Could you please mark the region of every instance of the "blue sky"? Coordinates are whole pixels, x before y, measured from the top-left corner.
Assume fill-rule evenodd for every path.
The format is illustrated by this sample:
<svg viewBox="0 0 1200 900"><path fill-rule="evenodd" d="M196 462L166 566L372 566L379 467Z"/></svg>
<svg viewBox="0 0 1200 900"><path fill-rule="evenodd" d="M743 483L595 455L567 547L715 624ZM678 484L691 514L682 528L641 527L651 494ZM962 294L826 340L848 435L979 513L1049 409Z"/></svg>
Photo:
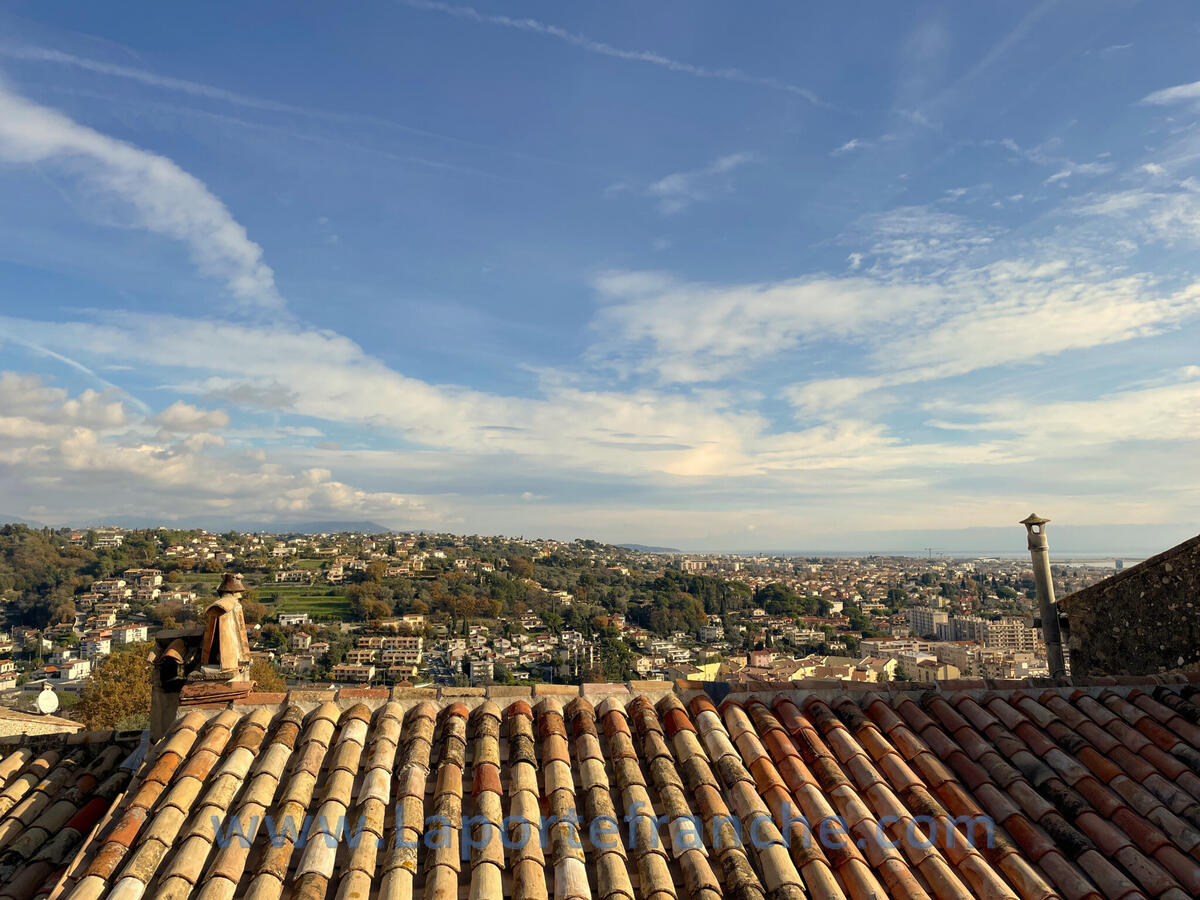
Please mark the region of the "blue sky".
<svg viewBox="0 0 1200 900"><path fill-rule="evenodd" d="M1192 3L886 4L462 4L409 0L313 8L284 4L0 4L0 514L56 523L134 516L172 521L371 519L392 527L640 541L697 549L920 547L966 529L1010 526L1034 508L1077 534L1078 549L1147 548L1197 531L1200 415L1200 125L1199 17Z"/></svg>

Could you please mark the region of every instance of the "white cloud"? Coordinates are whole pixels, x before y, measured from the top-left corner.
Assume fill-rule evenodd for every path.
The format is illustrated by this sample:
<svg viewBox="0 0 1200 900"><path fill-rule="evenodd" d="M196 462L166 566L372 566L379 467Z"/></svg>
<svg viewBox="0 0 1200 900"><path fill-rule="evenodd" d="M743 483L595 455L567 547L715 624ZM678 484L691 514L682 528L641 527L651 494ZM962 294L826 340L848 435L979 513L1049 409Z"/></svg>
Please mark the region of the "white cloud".
<svg viewBox="0 0 1200 900"><path fill-rule="evenodd" d="M1148 190L1137 188L1112 193L1088 195L1068 210L1080 215L1121 221L1123 228L1147 241L1161 241L1169 245L1200 240L1200 193L1191 181L1183 181L1171 189Z"/></svg>
<svg viewBox="0 0 1200 900"><path fill-rule="evenodd" d="M1076 454L1094 448L1129 442L1194 442L1200 431L1200 369L1192 367L1177 372L1167 384L1121 390L1090 399L1038 403L1017 399L974 404L934 403L929 408L941 416L929 423L939 428L958 431L1003 433L1035 455L1054 455L1056 446L1069 445Z"/></svg>
<svg viewBox="0 0 1200 900"><path fill-rule="evenodd" d="M760 416L717 409L711 401L646 392L592 391L546 378L540 398L506 397L459 387L432 385L397 373L341 335L296 329L126 314L106 324L35 322L5 318L2 326L19 335L37 334L52 344L103 358L118 356L173 373L176 389L203 396L233 380L271 392L273 385L286 384L293 395L291 411L310 418L382 430L422 446L482 454L517 454L593 471L692 474L713 474L746 464L748 444L765 425ZM168 336L186 331L192 353L175 354Z"/></svg>
<svg viewBox="0 0 1200 900"><path fill-rule="evenodd" d="M937 293L938 301L922 308L923 315L898 320L890 330L867 336L871 374L821 379L796 385L789 392L790 399L806 413L832 415L873 390L942 379L988 368L1028 363L1074 350L1089 349L1162 334L1200 316L1200 281L1176 290L1164 290L1147 275L1109 277L1054 261L1042 264L1000 263L974 269L962 268L943 274L936 285L926 286Z"/></svg>
<svg viewBox="0 0 1200 900"><path fill-rule="evenodd" d="M844 155L858 149L863 149L868 143L858 138L854 138L847 141L830 152L830 156L837 156Z"/></svg>
<svg viewBox="0 0 1200 900"><path fill-rule="evenodd" d="M1096 176L1111 173L1115 168L1114 164L1105 162L1075 163L1068 161L1061 169L1045 179L1044 184L1051 184L1064 181L1075 176Z"/></svg>
<svg viewBox="0 0 1200 900"><path fill-rule="evenodd" d="M658 210L664 214L670 214L678 212L695 202L708 199L714 190L731 190L729 182L721 177L746 164L755 160L754 154L743 152L721 156L704 168L670 174L649 185L646 190L646 194L658 200Z"/></svg>
<svg viewBox="0 0 1200 900"><path fill-rule="evenodd" d="M204 432L222 429L229 425L229 416L224 410L208 410L196 407L181 401L177 401L152 418L152 421L168 433Z"/></svg>
<svg viewBox="0 0 1200 900"><path fill-rule="evenodd" d="M1142 98L1141 103L1152 105L1168 105L1196 100L1200 100L1200 80L1163 89L1151 93Z"/></svg>
<svg viewBox="0 0 1200 900"><path fill-rule="evenodd" d="M993 245L997 235L996 229L975 223L964 216L925 206L897 207L884 212L863 216L850 231L846 238L864 242L868 245L867 255L878 257L888 269L908 267L941 266L960 259L966 254Z"/></svg>
<svg viewBox="0 0 1200 900"><path fill-rule="evenodd" d="M1023 148L1010 138L1002 139L999 144L1012 153L1037 165L1054 168L1055 172L1044 180L1044 184L1064 184L1076 176L1096 177L1113 172L1116 168L1114 164L1105 160L1112 154L1106 152L1098 154L1095 161L1082 163L1078 163L1061 152L1063 141L1056 137L1029 148Z"/></svg>
<svg viewBox="0 0 1200 900"><path fill-rule="evenodd" d="M714 381L817 337L848 337L878 325L936 298L936 293L921 285L883 291L875 279L819 277L778 282L725 285L680 282L661 274L617 272L600 277L595 284L604 301L592 327L601 335L594 353L608 363L630 371L655 372L666 383Z"/></svg>
<svg viewBox="0 0 1200 900"><path fill-rule="evenodd" d="M32 103L0 84L0 162L49 166L76 178L92 199L120 205L135 226L184 243L202 273L222 281L234 298L248 305L278 310L283 304L275 286L273 272L262 260L262 251L220 201L200 181L166 158L105 135L77 123L57 111Z"/></svg>
<svg viewBox="0 0 1200 900"><path fill-rule="evenodd" d="M123 404L112 391L102 393L87 389L75 397L71 397L66 390L46 385L39 376L0 371L0 415L35 420L44 424L80 426L98 429L119 428L127 423L128 417Z"/></svg>
<svg viewBox="0 0 1200 900"><path fill-rule="evenodd" d="M269 460L265 451L226 455L222 437L194 429L202 418L171 406L164 416L129 422L98 405L93 391L73 397L59 389L46 386L39 377L4 373L0 378L0 479L0 506L10 513L23 511L35 497L40 506L54 510L60 519L82 520L120 515L161 515L166 519L227 512L242 518L295 521L300 517L380 517L387 524L430 524L438 519L423 501L391 492L362 491L335 479L327 468L294 469ZM160 418L188 420L187 435L179 440L147 437L145 425L160 425Z"/></svg>

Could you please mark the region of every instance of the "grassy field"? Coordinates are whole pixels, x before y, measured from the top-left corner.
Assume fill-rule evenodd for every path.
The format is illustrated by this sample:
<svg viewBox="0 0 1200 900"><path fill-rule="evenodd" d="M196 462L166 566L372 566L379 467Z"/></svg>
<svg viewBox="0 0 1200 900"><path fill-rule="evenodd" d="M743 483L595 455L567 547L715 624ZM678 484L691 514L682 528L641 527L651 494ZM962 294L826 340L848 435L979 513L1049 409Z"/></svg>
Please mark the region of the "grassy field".
<svg viewBox="0 0 1200 900"><path fill-rule="evenodd" d="M306 613L314 617L320 616L338 618L349 617L349 604L344 592L339 590L335 595L329 596L327 587L295 584L265 584L259 586L256 591L259 601L265 603L273 616L282 613ZM277 596L278 600L272 602L272 596Z"/></svg>
<svg viewBox="0 0 1200 900"><path fill-rule="evenodd" d="M256 599L266 605L271 616L281 613L307 613L313 617L347 618L349 614L349 605L344 592L341 588L332 588L338 593L329 596L330 586L321 582L314 585L293 583L275 584L269 580L252 586ZM187 588L194 584L204 584L212 594L225 575L221 573L187 573L179 587ZM297 563L312 563L319 567L320 560L301 560ZM272 596L278 596L278 601L272 601ZM301 564L297 568L307 568Z"/></svg>
<svg viewBox="0 0 1200 900"><path fill-rule="evenodd" d="M320 569L326 560L318 559L297 559L293 561L294 569L305 571L314 571Z"/></svg>

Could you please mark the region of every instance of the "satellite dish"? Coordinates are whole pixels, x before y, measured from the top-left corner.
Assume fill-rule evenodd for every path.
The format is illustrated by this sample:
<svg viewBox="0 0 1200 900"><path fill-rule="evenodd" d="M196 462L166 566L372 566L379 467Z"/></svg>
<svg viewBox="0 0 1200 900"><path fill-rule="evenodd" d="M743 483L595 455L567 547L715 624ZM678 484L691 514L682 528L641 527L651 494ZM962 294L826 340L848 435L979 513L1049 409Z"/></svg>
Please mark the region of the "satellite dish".
<svg viewBox="0 0 1200 900"><path fill-rule="evenodd" d="M55 712L59 706L59 701L57 695L51 686L46 685L38 695L35 702L38 709L42 714L49 715Z"/></svg>

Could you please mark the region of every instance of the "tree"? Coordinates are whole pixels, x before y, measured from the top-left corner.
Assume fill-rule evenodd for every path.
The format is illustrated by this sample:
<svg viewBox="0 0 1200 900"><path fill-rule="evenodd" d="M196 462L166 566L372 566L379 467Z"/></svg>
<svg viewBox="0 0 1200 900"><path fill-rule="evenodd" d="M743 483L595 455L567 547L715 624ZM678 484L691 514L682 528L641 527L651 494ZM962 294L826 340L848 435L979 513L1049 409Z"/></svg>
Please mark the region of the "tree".
<svg viewBox="0 0 1200 900"><path fill-rule="evenodd" d="M263 604L252 598L243 598L242 603L244 620L250 624L255 624L260 623L267 614L267 607Z"/></svg>
<svg viewBox="0 0 1200 900"><path fill-rule="evenodd" d="M385 618L391 615L393 609L391 589L384 585L371 581L366 581L357 584L351 585L346 594L353 615L360 619L374 619Z"/></svg>
<svg viewBox="0 0 1200 900"><path fill-rule="evenodd" d="M256 683L256 690L266 692L282 692L286 690L285 682L268 660L260 658L255 660L251 665L250 674L250 679Z"/></svg>
<svg viewBox="0 0 1200 900"><path fill-rule="evenodd" d="M147 659L148 644L131 644L109 655L92 674L80 695L80 700L72 712L90 730L117 728L122 730L146 728L149 722L151 692L150 677L150 665Z"/></svg>

